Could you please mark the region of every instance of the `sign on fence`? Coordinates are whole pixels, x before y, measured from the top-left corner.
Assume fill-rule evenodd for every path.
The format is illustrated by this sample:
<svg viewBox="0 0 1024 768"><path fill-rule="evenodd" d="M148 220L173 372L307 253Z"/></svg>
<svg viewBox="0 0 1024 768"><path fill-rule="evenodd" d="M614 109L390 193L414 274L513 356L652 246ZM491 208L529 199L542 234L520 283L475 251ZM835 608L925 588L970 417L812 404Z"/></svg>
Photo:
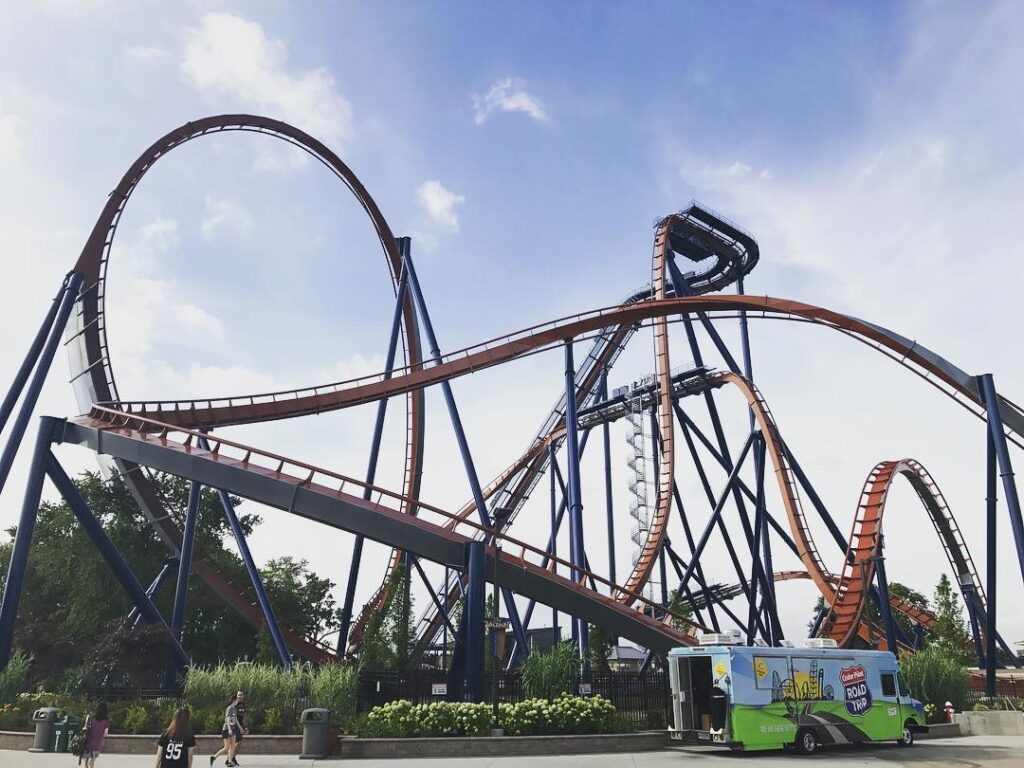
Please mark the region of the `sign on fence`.
<svg viewBox="0 0 1024 768"><path fill-rule="evenodd" d="M581 682L579 685L579 696L588 696L592 695L592 685L589 683L585 683Z"/></svg>
<svg viewBox="0 0 1024 768"><path fill-rule="evenodd" d="M447 683L432 683L431 690L432 696L447 696Z"/></svg>

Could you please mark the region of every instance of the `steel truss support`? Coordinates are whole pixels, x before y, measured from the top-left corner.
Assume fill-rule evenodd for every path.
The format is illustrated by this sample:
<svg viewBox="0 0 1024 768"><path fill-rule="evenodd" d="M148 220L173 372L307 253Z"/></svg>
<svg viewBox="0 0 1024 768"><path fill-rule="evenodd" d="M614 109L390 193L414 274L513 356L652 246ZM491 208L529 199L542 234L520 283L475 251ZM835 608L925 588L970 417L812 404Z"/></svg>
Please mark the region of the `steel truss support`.
<svg viewBox="0 0 1024 768"><path fill-rule="evenodd" d="M462 701L464 696L473 702L483 701L485 602L486 604L485 544L481 541L471 541L466 544L465 564L467 587L457 640L448 677L448 700Z"/></svg>
<svg viewBox="0 0 1024 768"><path fill-rule="evenodd" d="M555 448L553 443L548 445L549 461L550 497L550 530L548 550L553 557L557 557L557 536L562 517L557 507L557 488L556 475L554 470L555 464ZM552 607L552 648L560 641L559 615L557 608ZM524 627L528 627L534 604L532 600L524 617ZM557 575L557 561L552 568L552 573ZM513 654L517 649L513 647Z"/></svg>
<svg viewBox="0 0 1024 768"><path fill-rule="evenodd" d="M195 480L190 481L185 523L179 562L178 574L173 606L171 630L176 638L180 641L184 622L188 588L201 495L201 485Z"/></svg>
<svg viewBox="0 0 1024 768"><path fill-rule="evenodd" d="M467 477L481 524L488 528L492 527L479 479L451 387L450 382L446 380L440 383L452 426L459 447ZM411 239L407 237L397 238L398 244L413 295L430 349L432 359L435 364L441 363L440 350L411 255ZM502 587L501 592L517 643L522 649L529 649L514 597L508 589ZM483 541L489 541L490 536L486 535Z"/></svg>
<svg viewBox="0 0 1024 768"><path fill-rule="evenodd" d="M4 487L53 360L54 355L71 312L79 296L84 276L77 272L72 272L66 278L59 296L59 307L55 313L52 305L0 408L0 430L2 430L18 398L21 394L33 365L35 369L20 409L15 419L3 452L0 456L0 495ZM45 337L45 345L41 340Z"/></svg>
<svg viewBox="0 0 1024 768"><path fill-rule="evenodd" d="M345 652L351 624L355 595L365 538L361 535L355 535L349 573L340 621L340 630L337 643L337 650L340 655ZM383 378L387 380L392 377L401 327L403 306L408 288L408 271L403 257L402 269L399 280ZM365 501L370 499L375 478L389 398L382 398L378 403L377 411L366 475L366 487L363 494Z"/></svg>
<svg viewBox="0 0 1024 768"><path fill-rule="evenodd" d="M50 451L47 443L43 460L46 474L73 512L93 545L101 555L126 593L133 602L147 623L161 625L168 630L172 650L180 666L188 666L191 662L188 655L165 622L159 611L95 516L73 482Z"/></svg>
<svg viewBox="0 0 1024 768"><path fill-rule="evenodd" d="M582 512L583 508L580 475L580 451L577 418L575 371L572 339L566 339L564 345L565 373L565 414L569 510L570 562L573 569L571 576L572 581L579 582L586 567ZM579 653L585 676L589 671L589 624L584 620L572 616L572 623Z"/></svg>
<svg viewBox="0 0 1024 768"><path fill-rule="evenodd" d="M679 490L678 485L673 483L673 495L691 557L695 549L695 543ZM706 605L711 625L715 632L719 632L720 628L714 608L714 601L709 600ZM677 564L683 560L676 555L671 547L669 549L670 559L677 572L678 578L682 579L682 572ZM701 588L706 590L707 586L705 581L702 567L698 564L694 576ZM691 591L687 588L686 592L689 598L696 617L700 623L704 623L692 597Z"/></svg>
<svg viewBox="0 0 1024 768"><path fill-rule="evenodd" d="M883 619L888 649L895 654L898 647L896 626L891 606L887 578L885 569L884 544L884 536L880 536L878 554L872 557L875 567L875 574L878 591L878 607Z"/></svg>
<svg viewBox="0 0 1024 768"><path fill-rule="evenodd" d="M617 583L613 506L611 452L610 441L610 424L606 421L602 426L602 430L604 461L604 475L606 510L607 543L608 549L608 577L610 582ZM607 366L603 369L600 381L599 398L602 402L608 400L608 370ZM618 638L613 635L609 639L613 648L618 642Z"/></svg>
<svg viewBox="0 0 1024 768"><path fill-rule="evenodd" d="M987 412L988 427L993 441L1012 529L1021 576L1024 582L1024 521L1014 477L1014 473L999 408L998 398L991 373L977 377Z"/></svg>
<svg viewBox="0 0 1024 768"><path fill-rule="evenodd" d="M282 665L286 669L291 667L291 658L289 653L258 569L253 558L229 494L221 489L217 489L218 497L234 537L238 549L259 604L267 627ZM199 440L200 448L209 452L209 443L204 437Z"/></svg>
<svg viewBox="0 0 1024 768"><path fill-rule="evenodd" d="M0 611L0 670L5 669L11 657L14 630L28 563L28 558L37 517L46 466L46 459L51 443L58 439L61 422L48 416L40 419L40 426L30 465L21 513L15 535Z"/></svg>
<svg viewBox="0 0 1024 768"><path fill-rule="evenodd" d="M171 570L178 562L178 558L171 557L166 559L161 569L154 579L146 589L146 593L149 598L155 602L155 598L164 582L170 574ZM137 607L133 607L126 618L126 623L132 626L137 626L141 619L141 615Z"/></svg>

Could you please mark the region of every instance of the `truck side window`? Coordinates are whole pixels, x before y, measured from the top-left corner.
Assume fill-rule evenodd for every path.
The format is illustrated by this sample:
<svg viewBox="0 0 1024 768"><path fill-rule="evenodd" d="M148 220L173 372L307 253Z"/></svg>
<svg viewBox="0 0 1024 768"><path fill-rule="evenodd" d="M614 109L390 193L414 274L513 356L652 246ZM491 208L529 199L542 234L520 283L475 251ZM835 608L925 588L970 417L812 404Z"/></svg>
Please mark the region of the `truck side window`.
<svg viewBox="0 0 1024 768"><path fill-rule="evenodd" d="M897 696L895 675L890 672L884 672L881 674L882 692L883 696Z"/></svg>
<svg viewBox="0 0 1024 768"><path fill-rule="evenodd" d="M897 673L898 684L899 690L901 695L906 696L912 696L912 693L901 671Z"/></svg>

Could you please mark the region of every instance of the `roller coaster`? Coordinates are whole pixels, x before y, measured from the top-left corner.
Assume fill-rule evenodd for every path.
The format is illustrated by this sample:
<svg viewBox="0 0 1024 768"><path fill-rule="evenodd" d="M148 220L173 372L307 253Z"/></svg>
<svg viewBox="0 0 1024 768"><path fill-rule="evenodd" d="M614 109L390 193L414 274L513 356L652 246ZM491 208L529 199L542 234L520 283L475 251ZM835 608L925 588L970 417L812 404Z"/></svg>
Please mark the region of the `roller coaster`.
<svg viewBox="0 0 1024 768"><path fill-rule="evenodd" d="M864 320L798 301L745 294L744 282L761 258L751 234L699 203L660 219L655 229L650 282L614 305L564 317L442 354L414 265L411 238L396 236L360 180L327 146L287 123L252 115L221 115L188 123L162 137L138 157L111 193L74 267L65 277L0 408L0 432L8 432L0 464L1 494L63 336L80 414L69 418L41 417L0 611L0 669L9 660L43 479L49 477L129 595L141 620L167 627L178 666L190 663L181 639L187 608L187 586L193 574L253 627L267 626L283 666L300 657L317 662L358 656L370 617L385 605L397 571L418 576L431 601L416 626L418 654L452 643L449 696L480 699L485 635L485 593L487 581L499 588L513 643L507 662L514 665L530 652L528 630L538 603L552 609L551 630L558 638L563 614L582 658L587 660L591 625L634 642L653 656L695 641L698 631L735 631L748 643L784 644L775 583L809 578L825 600L812 633L838 642L914 652L936 617L889 593L882 526L889 490L903 476L915 491L942 545L964 598L976 655L993 693L996 667L1015 659L996 626L996 573L999 482L1024 580L1024 531L1009 445L1024 447L1024 410L996 391L992 375L972 376L915 341ZM119 395L109 351L106 306L107 269L121 216L145 174L162 157L186 141L244 131L288 142L313 157L349 189L374 227L394 289L394 310L383 373L292 390L213 398L130 400ZM749 322L774 319L820 326L858 341L915 374L985 424L986 477L985 580L981 578L954 515L928 471L912 458L883 461L872 469L860 494L850 535L844 535L787 443L752 375ZM233 507L233 494L354 535L337 644L328 645L278 623ZM522 454L488 484L480 481L452 387L457 379L537 354L562 350L565 389ZM84 446L122 478L177 564L177 585L170 619L157 610L153 595L173 566L167 564L147 590L126 564L51 450L61 443ZM237 425L303 417L368 404L377 407L366 472L358 479L229 439L216 431ZM465 471L470 499L454 511L421 499L426 388L440 387ZM216 488L250 581L240 585L225 575L195 541L200 489ZM618 575L610 425L620 421L628 428L629 537L637 549L625 580ZM405 443L401 487L394 491L375 484L388 404L396 397L405 403ZM609 377L631 339L647 328L654 340L653 372L610 392ZM584 515L580 463L595 430L603 443L605 496ZM355 600L366 539L392 548L380 585L357 614ZM724 388L739 392L748 407L749 430L739 447L730 444L716 397ZM189 480L189 500L181 520L169 510L152 483L152 472L166 472ZM583 523L607 526L607 572L592 567ZM740 351L734 355L718 328L739 321ZM669 335L679 335L690 359L673 368ZM780 547L803 568L776 571L772 562ZM827 557L811 533L822 525L837 550ZM697 498L683 498L682 475L699 485ZM707 557L712 539L724 546L726 557ZM916 633L908 637L893 613L906 616ZM713 581L712 566L727 567L725 581ZM559 538L568 539L568 554L558 554ZM777 492L766 481L770 464ZM546 474L549 493L537 492ZM714 473L728 476L716 489Z"/></svg>

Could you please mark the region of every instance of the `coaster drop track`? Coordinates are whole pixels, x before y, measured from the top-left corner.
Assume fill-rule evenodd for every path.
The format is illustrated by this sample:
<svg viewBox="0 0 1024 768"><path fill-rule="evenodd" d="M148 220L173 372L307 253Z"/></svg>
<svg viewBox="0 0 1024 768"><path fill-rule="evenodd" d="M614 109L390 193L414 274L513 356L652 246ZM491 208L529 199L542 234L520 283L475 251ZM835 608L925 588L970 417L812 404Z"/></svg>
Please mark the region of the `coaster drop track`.
<svg viewBox="0 0 1024 768"><path fill-rule="evenodd" d="M444 355L440 354L406 239L396 238L369 193L340 158L313 137L280 121L249 115L224 115L189 123L159 139L132 165L111 195L0 411L2 430L33 367L44 376L52 354L50 338L65 329L81 416L49 427L44 443L76 442L108 457L169 549L183 561L178 587L193 572L252 626L269 626L285 664L287 651L321 662L358 649L369 617L385 603L391 576L402 562L420 569L418 558L444 565L459 575L431 592L433 603L419 624L419 649L427 649L442 629L451 628L451 610L469 587L469 544L484 542L487 579L495 572L503 588L532 600L523 622L508 591L506 598L520 652L535 601L572 616L574 638L585 652L587 624L597 624L655 651L692 642L695 629L720 628L712 607L717 603L749 636L781 641L774 595L775 579L810 578L826 601L817 629L845 646L859 636L883 647L910 646L892 630L892 609L927 629L933 617L886 593L882 555L881 523L889 487L898 475L908 478L929 516L966 597L978 651L988 650L994 623L983 585L951 512L926 470L913 459L878 464L867 480L849 539L844 538L798 464L752 379L747 322L758 318L822 325L867 345L908 369L987 423L990 446L989 483L999 464L1024 577L1024 539L1007 443L1024 446L1024 411L996 393L990 377L974 377L917 343L872 323L798 301L743 295L743 282L760 257L754 238L720 216L696 204L659 222L655 236L651 284L617 305L565 317ZM281 392L180 400L126 400L118 394L108 348L105 302L110 251L124 208L148 169L171 149L194 139L228 132L253 132L289 142L314 157L344 183L365 210L380 242L395 291L395 320L385 373ZM219 489L230 522L228 491L357 535L338 649L278 625L242 537L235 531L252 583L247 587L231 581L193 542L188 520L170 516L148 473L153 469L189 478L195 493L202 484ZM627 580L617 585L611 549L609 579L591 570L582 537L579 461L595 412L609 408L608 375L632 336L644 326L653 330L655 373L647 392L655 441L655 499L641 548ZM450 388L451 380L556 348L566 354L566 390L525 452L488 485L479 485ZM210 435L214 429L328 412L369 403L378 403L378 421L366 479L362 481ZM473 498L452 514L419 498L423 461L424 391L441 385L465 461ZM556 556L557 524L545 548L511 537L513 523L546 472L551 475L553 521L556 477L564 487L562 507L569 517L571 551L567 560ZM386 405L396 395L404 399L406 428L402 489L394 493L373 485ZM698 544L691 534L676 480L677 433L682 431L713 514ZM741 392L750 410L752 432L735 463L724 438L712 392L727 385ZM366 538L394 547L383 581L348 632L363 543ZM731 587L716 587L703 574L700 557L715 526L723 536L740 580ZM840 550L838 574L824 565L801 501L803 487ZM683 327L698 373L682 390L670 360L669 329ZM729 496L735 500L751 560L746 579L721 514ZM0 491L38 394L33 378L0 464ZM21 585L9 577L0 618L0 656L8 652ZM695 436L731 476L717 500L693 446ZM799 558L805 571L773 573L768 542L769 530ZM682 406L684 397L703 398L715 423L716 441L706 438ZM763 478L770 461L788 522L788 534L769 513ZM715 329L716 322L740 320L743 369ZM680 578L675 592L696 611L690 619L668 609L667 562ZM690 552L681 556L672 549L666 532L675 506L686 531ZM696 333L701 329L711 338L728 371L706 367ZM752 492L738 474L749 451L760 481ZM743 594L750 607L747 621L728 610L726 601ZM641 595L660 564L661 602ZM886 622L884 633L864 618L874 597ZM593 348L578 368L573 363L573 343L590 340ZM39 448L40 472L60 477ZM555 455L564 448L568 482L564 482ZM170 629L181 635L178 598ZM495 542L520 548L517 556L496 549ZM30 511L33 494L31 478L22 520ZM737 295L708 295L732 285ZM425 330L431 352L424 356L421 334ZM404 364L393 363L399 339ZM683 260L695 268L683 275Z"/></svg>

